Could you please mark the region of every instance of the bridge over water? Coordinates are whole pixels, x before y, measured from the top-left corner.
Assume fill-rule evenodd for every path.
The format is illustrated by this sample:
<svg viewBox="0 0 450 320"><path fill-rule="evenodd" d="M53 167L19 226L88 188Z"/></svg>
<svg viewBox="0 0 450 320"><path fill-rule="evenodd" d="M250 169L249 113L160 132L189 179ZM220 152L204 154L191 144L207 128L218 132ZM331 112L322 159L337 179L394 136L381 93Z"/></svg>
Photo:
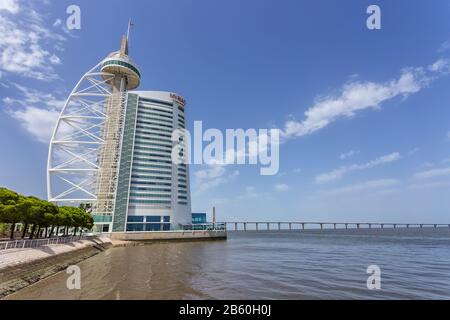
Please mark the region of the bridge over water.
<svg viewBox="0 0 450 320"><path fill-rule="evenodd" d="M260 222L248 221L244 222L240 221L241 222L222 222L218 223L227 225L227 230L242 231L267 231L276 230L280 231L285 230L304 230L309 229L313 230L336 229L368 229L377 228L382 229L389 228L393 229L402 228L450 228L450 224L411 223L383 223L361 222Z"/></svg>

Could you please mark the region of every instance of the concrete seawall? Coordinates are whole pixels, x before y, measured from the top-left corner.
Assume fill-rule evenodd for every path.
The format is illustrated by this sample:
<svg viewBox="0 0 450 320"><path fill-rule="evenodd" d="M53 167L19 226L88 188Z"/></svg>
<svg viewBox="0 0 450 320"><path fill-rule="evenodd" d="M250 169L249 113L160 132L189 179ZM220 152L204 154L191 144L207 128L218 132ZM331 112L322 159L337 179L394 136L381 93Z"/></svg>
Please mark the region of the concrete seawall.
<svg viewBox="0 0 450 320"><path fill-rule="evenodd" d="M0 299L30 285L64 270L70 265L74 265L103 251L109 248L112 244L110 239L104 237L101 237L90 240L84 240L63 244L49 245L37 248L17 249L5 250L0 252Z"/></svg>
<svg viewBox="0 0 450 320"><path fill-rule="evenodd" d="M223 240L227 239L227 231L174 231L172 232L168 231L166 232L144 232L122 233L112 233L107 235L112 239L110 240L135 241L143 241L147 242L162 241L204 241L219 240Z"/></svg>

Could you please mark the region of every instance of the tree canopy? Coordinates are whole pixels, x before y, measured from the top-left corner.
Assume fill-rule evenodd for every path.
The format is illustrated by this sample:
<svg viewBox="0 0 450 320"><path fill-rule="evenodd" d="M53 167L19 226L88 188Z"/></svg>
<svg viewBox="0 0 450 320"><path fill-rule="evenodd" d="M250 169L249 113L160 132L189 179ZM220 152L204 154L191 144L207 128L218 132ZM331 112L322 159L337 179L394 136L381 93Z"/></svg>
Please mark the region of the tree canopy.
<svg viewBox="0 0 450 320"><path fill-rule="evenodd" d="M92 217L87 211L87 206L73 207L59 207L47 201L30 196L24 196L5 188L0 188L0 223L11 224L11 231L10 236L13 240L16 225L20 222L23 226L22 238L24 238L30 226L33 228L29 232L30 238L39 237L42 230L45 230L45 237L51 237L55 228L57 228L57 235L60 228L64 228L65 234L68 234L69 228L74 228L74 235L79 230L87 229L88 230L92 229L94 222Z"/></svg>

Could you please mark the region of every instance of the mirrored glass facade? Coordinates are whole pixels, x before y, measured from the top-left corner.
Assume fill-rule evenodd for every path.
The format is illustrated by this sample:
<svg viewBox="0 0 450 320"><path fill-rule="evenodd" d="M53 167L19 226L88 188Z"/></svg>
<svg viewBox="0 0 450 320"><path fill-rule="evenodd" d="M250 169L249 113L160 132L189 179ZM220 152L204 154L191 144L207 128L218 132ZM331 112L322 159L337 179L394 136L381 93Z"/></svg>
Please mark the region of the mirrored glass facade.
<svg viewBox="0 0 450 320"><path fill-rule="evenodd" d="M166 92L152 92L137 91L128 93L128 99L121 153L119 180L113 222L113 232L144 232L173 230L192 222L189 182L189 169L187 165L172 163L172 152L174 144L172 140L172 134L175 129L185 129L185 118L184 103L174 98L179 96ZM181 153L185 152L182 148Z"/></svg>

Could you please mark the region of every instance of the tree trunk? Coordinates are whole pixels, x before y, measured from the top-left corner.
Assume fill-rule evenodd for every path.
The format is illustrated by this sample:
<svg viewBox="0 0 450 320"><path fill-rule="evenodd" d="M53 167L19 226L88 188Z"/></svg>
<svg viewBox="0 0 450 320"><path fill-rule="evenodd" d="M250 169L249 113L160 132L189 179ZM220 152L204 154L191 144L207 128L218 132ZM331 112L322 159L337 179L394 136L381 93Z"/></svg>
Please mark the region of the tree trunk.
<svg viewBox="0 0 450 320"><path fill-rule="evenodd" d="M57 227L56 234L57 238L59 235L59 231L60 227L58 225Z"/></svg>
<svg viewBox="0 0 450 320"><path fill-rule="evenodd" d="M22 239L24 239L25 238L28 227L28 223L25 223L25 224L22 234Z"/></svg>
<svg viewBox="0 0 450 320"><path fill-rule="evenodd" d="M35 238L38 239L39 239L39 238L41 227L39 226L38 225L36 234Z"/></svg>
<svg viewBox="0 0 450 320"><path fill-rule="evenodd" d="M74 234L72 235L76 236L76 233L78 228L76 226L74 229Z"/></svg>
<svg viewBox="0 0 450 320"><path fill-rule="evenodd" d="M36 226L34 223L32 229L30 233L29 239L33 239Z"/></svg>
<svg viewBox="0 0 450 320"><path fill-rule="evenodd" d="M14 235L16 223L13 223L11 227L10 239L12 240L14 239Z"/></svg>
<svg viewBox="0 0 450 320"><path fill-rule="evenodd" d="M51 238L53 234L54 230L54 226L53 224L50 230L50 232L48 238Z"/></svg>
<svg viewBox="0 0 450 320"><path fill-rule="evenodd" d="M49 237L48 236L48 226L46 226L45 229L45 238Z"/></svg>

